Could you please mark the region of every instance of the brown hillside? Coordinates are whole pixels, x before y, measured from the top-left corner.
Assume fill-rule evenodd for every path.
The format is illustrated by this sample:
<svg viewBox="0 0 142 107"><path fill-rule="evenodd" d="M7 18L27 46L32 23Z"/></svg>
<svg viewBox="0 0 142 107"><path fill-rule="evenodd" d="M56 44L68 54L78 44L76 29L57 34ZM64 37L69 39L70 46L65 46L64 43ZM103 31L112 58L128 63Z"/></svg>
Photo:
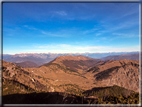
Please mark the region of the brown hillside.
<svg viewBox="0 0 142 107"><path fill-rule="evenodd" d="M134 60L119 60L115 61L111 60L107 61L103 61L86 57L82 56L61 56L50 62L37 68L33 67L34 68L23 68L15 64L3 61L3 65L2 69L3 73L3 96L7 95L20 93L23 94L35 91L36 92L52 92L51 94L54 92L63 92L65 97L67 93L70 94L78 96L82 96L83 91L86 95L82 98L90 98L88 99L98 98L99 96L103 97L105 91L105 97L109 94L115 95L122 94L126 93L128 96L131 92L124 89L132 90L138 92L139 90L139 62ZM87 90L91 90L94 91L93 95L91 94L87 95ZM118 92L114 90L120 90L121 88L121 91L117 93ZM14 86L10 85L14 83ZM109 88L112 86L114 86L113 88ZM96 91L93 90L95 89Z"/></svg>
<svg viewBox="0 0 142 107"><path fill-rule="evenodd" d="M2 69L3 73L3 80L7 79L8 80L15 81L19 83L24 84L24 85L29 87L30 88L36 89L35 88L38 90L45 90L43 89L47 86L45 86L39 82L39 81L35 79L35 75L34 75L27 71L22 68L23 67L18 66L15 64L3 61L3 65Z"/></svg>
<svg viewBox="0 0 142 107"><path fill-rule="evenodd" d="M95 80L95 82L103 86L105 85L106 86L118 85L119 86L127 88L125 89L130 89L138 92L139 90L139 65L138 61L133 60L129 60L125 59L123 60L119 60L115 61L109 60L111 61L107 61L103 64L96 66L92 68L87 71L86 72L85 76L89 78L89 77Z"/></svg>
<svg viewBox="0 0 142 107"><path fill-rule="evenodd" d="M51 64L57 64L65 68L67 68L73 71L79 72L81 74L85 72L83 71L85 71L91 67L92 67L96 65L101 62L104 62L99 59L96 59L80 55L76 56L68 55L64 56L60 56L55 59L49 63L43 65L46 66L47 66Z"/></svg>

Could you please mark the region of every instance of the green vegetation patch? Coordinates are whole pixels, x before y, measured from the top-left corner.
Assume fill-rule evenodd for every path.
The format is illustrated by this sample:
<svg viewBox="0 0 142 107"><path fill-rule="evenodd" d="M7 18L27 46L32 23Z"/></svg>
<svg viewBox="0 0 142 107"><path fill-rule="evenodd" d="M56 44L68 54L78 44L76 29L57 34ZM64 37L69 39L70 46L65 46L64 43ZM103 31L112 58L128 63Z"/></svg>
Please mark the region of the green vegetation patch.
<svg viewBox="0 0 142 107"><path fill-rule="evenodd" d="M112 95L110 94L104 97L105 96L97 98L86 98L84 97L89 95L82 94L76 95L72 93L70 94L66 92L41 92L37 91L35 92L23 94L22 93L18 94L15 94L3 95L3 104L139 104L139 93L133 92L129 95L127 97L121 94ZM74 87L78 88L78 85L72 84L65 84L65 86L67 86L68 91L76 91ZM114 86L110 88L117 91L122 87L115 86ZM109 88L106 89L109 90ZM88 94L91 95L93 94ZM111 89L110 91L112 91ZM71 87L73 88L70 88ZM100 92L100 89L99 90Z"/></svg>
<svg viewBox="0 0 142 107"><path fill-rule="evenodd" d="M139 93L136 93L135 92L131 93L128 97L122 96L124 95L113 96L111 95L104 98L98 98L98 99L97 103L100 104L139 104Z"/></svg>
<svg viewBox="0 0 142 107"><path fill-rule="evenodd" d="M106 97L109 96L117 96L121 95L127 97L133 92L135 91L128 90L122 87L120 87L116 85L109 87L98 87L94 88L91 90L89 90L82 93L86 96L94 96L94 95L99 97L100 98Z"/></svg>
<svg viewBox="0 0 142 107"><path fill-rule="evenodd" d="M64 92L75 94L81 94L84 90L80 88L79 87L78 85L74 84L63 84L65 85L60 85L57 87L64 87L62 88L66 91Z"/></svg>

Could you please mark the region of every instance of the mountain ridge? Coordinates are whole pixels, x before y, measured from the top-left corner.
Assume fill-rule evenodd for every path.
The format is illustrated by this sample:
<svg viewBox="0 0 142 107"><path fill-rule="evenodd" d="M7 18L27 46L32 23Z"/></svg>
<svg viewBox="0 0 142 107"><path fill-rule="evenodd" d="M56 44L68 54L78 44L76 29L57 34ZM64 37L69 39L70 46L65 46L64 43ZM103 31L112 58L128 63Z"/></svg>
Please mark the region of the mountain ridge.
<svg viewBox="0 0 142 107"><path fill-rule="evenodd" d="M139 60L139 54L134 54L128 55L124 54L122 55L114 55L101 58L103 60L117 60L124 59L135 60Z"/></svg>
<svg viewBox="0 0 142 107"><path fill-rule="evenodd" d="M95 59L84 56L76 56L68 55L66 56L60 56L51 61L36 68L35 67L29 68L24 68L16 65L16 64L4 61L3 60L3 65L2 69L3 73L3 80L16 82L16 84L21 84L22 86L21 87L26 86L30 88L28 89L35 89L32 91L39 92L52 92L50 93L57 92L64 92L69 94L82 95L82 93L92 89L100 89L99 87L101 87L101 89L109 90L110 88L108 89L104 87L110 87L116 85L116 86L125 88L125 89L137 92L139 91L139 62L136 60L120 59L122 60L111 60L103 61L99 59ZM4 95L8 95L9 92L5 90L13 86L8 86L9 82L6 82L5 81L3 91L7 93ZM95 97L85 95L84 98L89 98L93 99L98 98L99 95L95 91ZM12 89L12 92L15 93L14 90L19 90L19 88L13 88L18 86L14 86ZM22 91L28 93L30 93L29 92L27 88ZM102 94L103 91L100 90ZM128 95L131 93L127 93Z"/></svg>
<svg viewBox="0 0 142 107"><path fill-rule="evenodd" d="M101 59L103 57L105 57L111 55L116 55L125 54L127 55L137 53L139 52L123 52L121 53L83 53L81 54L77 53L61 54L57 54L47 53L49 54L41 53L42 54L34 53L26 53L11 55L4 54L3 56L3 60L8 62L12 62L17 63L27 61L31 61L37 64L38 64L38 66L42 65L51 61L56 58L60 56L70 55L75 56L82 55L87 57Z"/></svg>

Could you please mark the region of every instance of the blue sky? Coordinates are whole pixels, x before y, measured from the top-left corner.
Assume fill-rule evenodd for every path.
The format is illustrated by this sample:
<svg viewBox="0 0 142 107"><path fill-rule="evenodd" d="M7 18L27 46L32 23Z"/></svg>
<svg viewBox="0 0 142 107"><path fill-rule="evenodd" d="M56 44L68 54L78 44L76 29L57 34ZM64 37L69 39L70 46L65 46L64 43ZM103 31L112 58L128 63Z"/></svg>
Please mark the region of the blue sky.
<svg viewBox="0 0 142 107"><path fill-rule="evenodd" d="M139 3L3 3L3 53L6 54L27 53L49 53L47 52L54 53L81 53L88 52L93 53L98 52L102 53L103 52L124 52L139 51Z"/></svg>

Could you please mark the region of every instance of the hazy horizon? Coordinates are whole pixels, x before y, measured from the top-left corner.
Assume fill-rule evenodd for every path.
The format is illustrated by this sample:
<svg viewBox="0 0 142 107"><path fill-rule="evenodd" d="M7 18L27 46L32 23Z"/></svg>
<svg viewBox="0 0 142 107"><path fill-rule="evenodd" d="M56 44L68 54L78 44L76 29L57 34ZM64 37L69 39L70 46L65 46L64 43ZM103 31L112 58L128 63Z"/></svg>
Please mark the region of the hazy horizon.
<svg viewBox="0 0 142 107"><path fill-rule="evenodd" d="M87 53L85 52L92 53L97 53L120 52L133 52L140 51L139 30L139 3L3 3L3 54L7 54L30 53Z"/></svg>
<svg viewBox="0 0 142 107"><path fill-rule="evenodd" d="M91 52L83 52L83 53L78 53L76 52L76 53L52 53L52 52L48 52L48 53L31 53L29 52L29 53L26 52L25 53L21 53L21 52L20 53L14 53L14 54L11 53L7 53L5 55L16 55L16 54L105 54L105 53L116 53L117 54L117 53L140 53L140 51L131 51L131 52L102 52L102 53L101 52L92 52L92 53ZM4 54L4 53L3 54Z"/></svg>

